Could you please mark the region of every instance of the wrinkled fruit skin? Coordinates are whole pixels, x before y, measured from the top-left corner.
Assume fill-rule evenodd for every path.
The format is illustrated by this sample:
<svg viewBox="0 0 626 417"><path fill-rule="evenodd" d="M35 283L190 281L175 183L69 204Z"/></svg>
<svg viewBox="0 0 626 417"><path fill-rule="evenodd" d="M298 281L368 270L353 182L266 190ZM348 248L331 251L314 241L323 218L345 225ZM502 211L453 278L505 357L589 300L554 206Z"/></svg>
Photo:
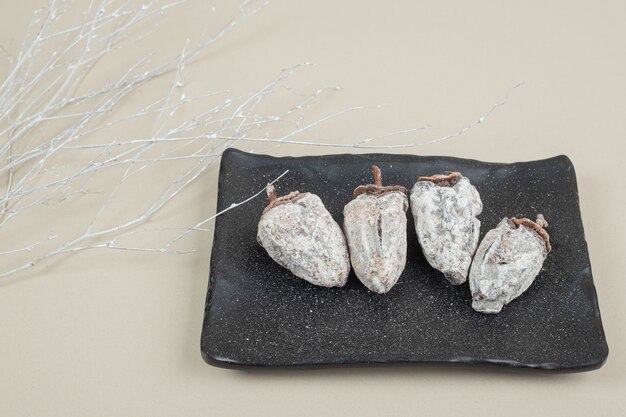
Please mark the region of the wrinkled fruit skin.
<svg viewBox="0 0 626 417"><path fill-rule="evenodd" d="M298 200L274 207L268 211L262 216L258 225L257 240L266 250L272 259L282 266L288 269L295 275L315 285L327 287L345 286L350 269L349 257L346 242L340 226L335 222L317 195L305 192Z"/></svg>
<svg viewBox="0 0 626 417"><path fill-rule="evenodd" d="M408 199L403 192L392 191L381 194L361 194L344 207L344 229L349 248L351 263L356 275L367 288L377 293L386 293L394 286L403 270L406 262L407 242L406 229L407 225L406 212L408 208Z"/></svg>
<svg viewBox="0 0 626 417"><path fill-rule="evenodd" d="M411 208L415 223L417 235L425 257L432 267L444 273L445 277L454 285L465 283L472 259L478 244L480 229L480 221L476 218L482 211L482 203L478 192L466 177L462 177L452 186L440 186L428 181L418 181L411 190Z"/></svg>
<svg viewBox="0 0 626 417"><path fill-rule="evenodd" d="M506 218L501 221L497 227L486 234L478 249L471 268L469 280L473 301L472 306L474 310L484 313L497 313L501 311L502 307L523 293L532 283L540 271L548 252L544 241L532 230L524 226L516 227Z"/></svg>

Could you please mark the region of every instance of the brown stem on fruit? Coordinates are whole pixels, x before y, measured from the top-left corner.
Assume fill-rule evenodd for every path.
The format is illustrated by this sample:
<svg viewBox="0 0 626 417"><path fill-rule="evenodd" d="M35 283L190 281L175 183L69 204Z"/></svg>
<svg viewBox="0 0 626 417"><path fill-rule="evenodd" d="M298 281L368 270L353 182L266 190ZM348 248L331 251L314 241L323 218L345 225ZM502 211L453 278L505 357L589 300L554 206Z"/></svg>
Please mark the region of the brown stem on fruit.
<svg viewBox="0 0 626 417"><path fill-rule="evenodd" d="M521 225L526 227L534 231L544 241L546 249L548 253L552 250L549 234L545 231L544 227L548 226L547 222L542 214L537 214L537 220L533 221L527 218L517 219L519 218L513 217L509 220L517 227Z"/></svg>
<svg viewBox="0 0 626 417"><path fill-rule="evenodd" d="M270 204L274 202L277 198L275 188L272 184L268 184L266 188L266 192L270 202Z"/></svg>
<svg viewBox="0 0 626 417"><path fill-rule="evenodd" d="M548 222L547 222L542 214L538 214L535 223L536 223L543 228L549 227Z"/></svg>
<svg viewBox="0 0 626 417"><path fill-rule="evenodd" d="M372 174L374 181L374 185L381 187L382 185L382 176L380 168L376 165L372 165Z"/></svg>
<svg viewBox="0 0 626 417"><path fill-rule="evenodd" d="M294 191L284 196L277 197L276 193L275 188L272 184L268 184L266 190L268 197L270 201L262 213L265 214L274 207L296 201L304 197L308 193L301 193L298 191Z"/></svg>
<svg viewBox="0 0 626 417"><path fill-rule="evenodd" d="M380 168L376 165L372 165L372 174L374 182L373 184L361 185L354 190L353 195L355 198L362 194L372 194L381 195L385 193L394 191L401 192L405 194L408 192L405 187L397 185L391 186L382 186L382 174Z"/></svg>
<svg viewBox="0 0 626 417"><path fill-rule="evenodd" d="M428 177L419 177L417 181L429 181L439 186L453 186L462 178L462 174L459 172L446 172L443 174L439 174Z"/></svg>

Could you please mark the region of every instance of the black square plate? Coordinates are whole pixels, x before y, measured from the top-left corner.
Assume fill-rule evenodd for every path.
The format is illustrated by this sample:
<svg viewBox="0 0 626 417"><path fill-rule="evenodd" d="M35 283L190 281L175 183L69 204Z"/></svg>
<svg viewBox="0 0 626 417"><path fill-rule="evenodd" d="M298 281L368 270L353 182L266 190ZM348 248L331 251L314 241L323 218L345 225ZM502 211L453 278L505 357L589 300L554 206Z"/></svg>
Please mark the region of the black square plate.
<svg viewBox="0 0 626 417"><path fill-rule="evenodd" d="M219 176L218 211L249 197L286 170L291 171L276 184L279 196L294 190L313 192L319 196L338 223L342 224L342 209L352 198L352 191L357 185L370 183L370 167L374 162L382 168L384 184L398 184L411 188L417 177L447 171L459 171L469 178L479 191L483 202L481 237L504 217L546 215L553 247L540 274L530 288L496 315L483 315L472 310L468 284L453 287L427 263L418 244L412 219L409 212L407 265L396 286L384 296L369 292L351 272L346 287L332 289L317 287L297 278L274 262L256 242L257 223L267 202L263 195L216 218L209 284L201 342L202 357L210 364L223 367L278 366L305 366L392 363L454 363L568 371L599 369L608 355L579 207L574 168L566 155L539 161L508 164L490 163L446 157L380 154L360 155L339 155L279 158L230 150L223 154Z"/></svg>

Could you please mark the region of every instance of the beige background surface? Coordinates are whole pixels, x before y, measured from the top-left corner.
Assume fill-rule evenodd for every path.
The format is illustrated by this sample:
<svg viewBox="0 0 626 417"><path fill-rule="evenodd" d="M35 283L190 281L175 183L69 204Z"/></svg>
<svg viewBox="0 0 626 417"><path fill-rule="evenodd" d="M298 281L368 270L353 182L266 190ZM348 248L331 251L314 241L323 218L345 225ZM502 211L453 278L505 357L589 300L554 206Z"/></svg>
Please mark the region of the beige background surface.
<svg viewBox="0 0 626 417"><path fill-rule="evenodd" d="M509 93L509 101L481 125L453 140L403 151L431 155L447 155L501 162L532 160L566 153L577 168L582 212L610 354L606 366L592 373L561 375L412 367L265 372L228 371L207 366L200 357L199 342L210 254L210 233L193 236L191 244L200 251L187 257L91 251L65 257L0 283L0 416L112 416L361 415L491 415L626 416L625 243L623 167L626 131L626 4L620 1L442 2L393 1L292 1L274 0L233 33L188 72L194 88L248 90L262 85L284 68L307 60L317 64L305 70L298 84L304 90L323 85L341 85L344 90L327 98L314 112L322 113L355 105L389 104L385 108L323 127L306 139L337 140L349 143L366 136L424 124L433 125L427 133L394 139L394 143L446 135L477 119ZM200 30L211 23L205 2L193 1L173 12L167 24L155 28L154 36L141 47L146 51L181 45L180 30ZM214 169L162 215L180 220L206 215L215 208L216 174ZM33 0L14 2L0 2L0 44L14 53L34 7L44 2ZM340 152L328 148L284 146L270 150L275 155ZM127 195L129 206L141 202L142 192ZM218 9L231 7L226 3L216 2Z"/></svg>

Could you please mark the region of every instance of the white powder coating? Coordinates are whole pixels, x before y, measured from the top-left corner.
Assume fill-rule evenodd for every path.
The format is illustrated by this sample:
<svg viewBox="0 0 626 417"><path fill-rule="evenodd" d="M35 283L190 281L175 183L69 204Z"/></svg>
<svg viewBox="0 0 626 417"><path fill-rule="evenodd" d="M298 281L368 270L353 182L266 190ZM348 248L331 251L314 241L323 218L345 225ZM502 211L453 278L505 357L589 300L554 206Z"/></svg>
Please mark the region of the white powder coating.
<svg viewBox="0 0 626 417"><path fill-rule="evenodd" d="M407 247L407 237L406 229L407 225L406 212L408 208L408 200L404 192L392 191L381 194L361 194L344 207L344 229L349 248L351 263L356 275L367 288L377 293L386 293L394 286L405 267Z"/></svg>
<svg viewBox="0 0 626 417"><path fill-rule="evenodd" d="M478 244L480 228L480 221L476 218L482 211L482 203L478 192L466 177L461 177L453 186L438 185L430 181L418 181L411 190L411 207L416 229L417 235L425 257L432 267L444 273L445 277L454 285L459 285L466 281L472 258Z"/></svg>
<svg viewBox="0 0 626 417"><path fill-rule="evenodd" d="M349 257L346 242L340 226L335 222L317 195L309 193L300 194L298 199L273 207L262 216L258 225L257 240L266 250L272 259L282 266L288 269L295 275L313 284L326 287L345 286L350 269Z"/></svg>
<svg viewBox="0 0 626 417"><path fill-rule="evenodd" d="M540 271L547 254L546 243L537 233L523 225L516 227L509 219L504 218L497 227L486 234L477 251L470 273L469 281L473 299L472 307L477 311L484 313L497 313L501 311L502 307L523 293L532 283Z"/></svg>

